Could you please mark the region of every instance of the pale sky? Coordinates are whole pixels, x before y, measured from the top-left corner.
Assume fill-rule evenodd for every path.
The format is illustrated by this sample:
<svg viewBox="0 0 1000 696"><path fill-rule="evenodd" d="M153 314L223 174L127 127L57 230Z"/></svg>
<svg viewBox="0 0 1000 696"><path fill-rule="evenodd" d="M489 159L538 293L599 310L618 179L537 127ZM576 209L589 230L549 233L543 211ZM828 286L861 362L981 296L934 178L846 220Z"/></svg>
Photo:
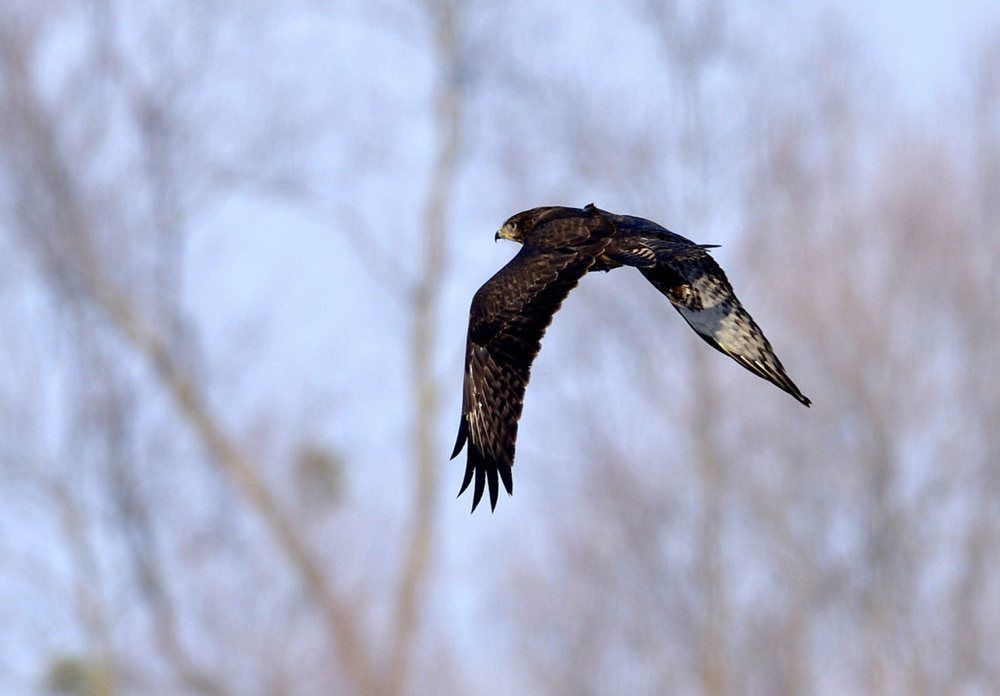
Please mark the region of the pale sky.
<svg viewBox="0 0 1000 696"><path fill-rule="evenodd" d="M1000 3L995 0L961 0L957 2L933 2L929 0L866 2L862 0L844 6L842 11L854 20L851 25L861 32L866 42L884 58L884 63L901 89L901 95L916 103L932 99L943 92L960 77L972 48L982 35L986 26L1000 24Z"/></svg>

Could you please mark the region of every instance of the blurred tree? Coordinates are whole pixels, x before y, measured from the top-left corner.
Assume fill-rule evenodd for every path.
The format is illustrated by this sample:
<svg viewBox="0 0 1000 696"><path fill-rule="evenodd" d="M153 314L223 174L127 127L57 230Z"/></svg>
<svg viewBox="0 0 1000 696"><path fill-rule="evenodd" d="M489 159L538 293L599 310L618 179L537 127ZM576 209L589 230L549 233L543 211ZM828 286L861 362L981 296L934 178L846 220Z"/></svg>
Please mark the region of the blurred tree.
<svg viewBox="0 0 1000 696"><path fill-rule="evenodd" d="M237 64L255 65L254 46L234 47L233 33L260 32L268 19L261 8L238 9L238 4L149 5L142 9L110 0L83 7L15 3L4 7L1 61L5 131L2 146L8 225L19 245L37 265L39 280L65 305L79 334L69 388L86 384L85 374L96 380L63 404L80 427L65 435L67 448L78 448L96 434L103 450L83 477L99 488L88 491L62 485L68 462L59 462L51 474L61 504L80 516L65 526L71 543L104 557L121 542L136 582L135 593L92 600L95 625L111 654L128 650L113 619L137 599L149 613L156 650L186 690L221 694L241 683L223 669L229 657L206 650L207 635L227 628L196 617L201 597L185 596L175 572L194 573L176 548L164 556L162 548L195 530L200 522L156 511L144 480L148 473L141 441L151 437L148 408L162 388L178 418L164 417L154 427L185 429L210 463L217 465L270 534L288 578L302 586L325 625L331 663L326 682L366 693L399 693L405 687L432 558L439 453L434 442L440 401L435 364L439 288L444 276L447 220L461 149L460 41L462 20L458 3L429 3L424 9L433 59L441 65L432 118L439 143L423 218L422 265L410 289L412 329L414 503L392 618L381 633L388 638L388 649L373 649L360 623L368 609L350 606L313 549L308 526L288 510L284 495L261 469L236 427L215 410L198 329L182 299L186 239L207 206L242 186L280 197L288 185L280 161L261 160L261 142L290 127L279 108L230 129L238 103L219 101L219 85ZM81 564L81 582L99 596L122 580L94 560ZM330 460L307 452L300 460L312 488L332 482ZM256 100L283 87L251 71L226 87L255 94ZM73 30L80 36L80 50L64 57L50 47L54 33ZM191 641L183 627L194 621L206 635ZM175 443L166 443L165 460L180 455ZM45 74L45 61L55 61L62 74ZM240 542L224 539L220 546L237 552ZM289 146L307 135L293 131Z"/></svg>
<svg viewBox="0 0 1000 696"><path fill-rule="evenodd" d="M100 665L89 664L86 660L70 657L57 658L52 664L44 687L46 692L63 696L98 696L115 692L103 681L106 677L101 675L105 672Z"/></svg>

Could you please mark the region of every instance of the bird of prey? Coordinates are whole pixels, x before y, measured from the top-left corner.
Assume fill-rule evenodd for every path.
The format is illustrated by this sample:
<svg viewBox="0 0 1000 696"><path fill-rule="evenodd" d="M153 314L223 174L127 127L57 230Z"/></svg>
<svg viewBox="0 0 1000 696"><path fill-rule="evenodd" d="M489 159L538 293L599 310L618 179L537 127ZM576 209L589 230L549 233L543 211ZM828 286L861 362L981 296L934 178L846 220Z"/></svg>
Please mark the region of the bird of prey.
<svg viewBox="0 0 1000 696"><path fill-rule="evenodd" d="M459 495L475 480L472 510L477 508L488 482L491 509L495 509L501 480L508 494L513 494L512 471L517 429L533 359L538 354L543 334L566 296L588 271L607 271L624 266L635 267L666 298L703 340L750 371L782 389L808 407L810 402L789 378L767 339L736 297L726 275L706 250L718 245L699 245L645 218L609 213L591 204L581 208L554 206L533 208L510 217L494 236L523 244L516 256L477 291L472 301L467 338L461 420L452 459L468 444L467 466Z"/></svg>

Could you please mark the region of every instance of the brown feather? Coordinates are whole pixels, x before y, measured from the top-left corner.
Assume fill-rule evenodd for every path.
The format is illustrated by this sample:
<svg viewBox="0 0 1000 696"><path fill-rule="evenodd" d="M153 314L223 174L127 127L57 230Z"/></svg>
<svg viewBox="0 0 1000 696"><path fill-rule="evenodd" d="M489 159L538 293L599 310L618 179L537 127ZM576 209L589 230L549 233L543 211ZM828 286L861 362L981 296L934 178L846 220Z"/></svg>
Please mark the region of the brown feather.
<svg viewBox="0 0 1000 696"><path fill-rule="evenodd" d="M702 339L750 371L778 386L807 406L811 403L788 377L765 336L736 297L723 271L706 250L715 245L699 245L647 219L610 213L589 205L582 209L555 206L535 208L510 217L501 229L502 236L524 244L518 254L479 289L472 300L467 341L461 421L452 459L467 447L467 465L459 496L474 482L472 511L489 488L491 509L495 509L500 483L512 495L512 474L518 425L533 361L539 351L542 337L569 292L589 270L610 270L625 265L636 267L665 296Z"/></svg>

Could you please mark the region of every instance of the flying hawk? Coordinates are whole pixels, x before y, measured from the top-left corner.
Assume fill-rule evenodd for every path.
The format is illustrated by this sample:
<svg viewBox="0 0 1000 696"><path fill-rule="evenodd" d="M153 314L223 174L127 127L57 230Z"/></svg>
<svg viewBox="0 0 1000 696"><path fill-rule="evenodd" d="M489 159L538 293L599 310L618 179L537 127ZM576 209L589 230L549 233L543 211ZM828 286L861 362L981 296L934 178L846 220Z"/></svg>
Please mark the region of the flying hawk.
<svg viewBox="0 0 1000 696"><path fill-rule="evenodd" d="M808 407L810 402L789 378L767 339L736 297L724 273L706 250L717 245L699 245L644 218L608 213L591 204L582 209L556 206L535 208L513 215L494 236L523 244L516 256L476 292L471 305L466 352L461 421L452 460L469 443L467 465L459 496L475 477L472 511L478 506L488 481L491 509L495 509L501 480L508 494L512 493L512 469L517 429L533 359L539 353L541 338L564 299L587 271L608 271L623 266L636 267L656 289L660 291L702 339L755 374L778 386Z"/></svg>

